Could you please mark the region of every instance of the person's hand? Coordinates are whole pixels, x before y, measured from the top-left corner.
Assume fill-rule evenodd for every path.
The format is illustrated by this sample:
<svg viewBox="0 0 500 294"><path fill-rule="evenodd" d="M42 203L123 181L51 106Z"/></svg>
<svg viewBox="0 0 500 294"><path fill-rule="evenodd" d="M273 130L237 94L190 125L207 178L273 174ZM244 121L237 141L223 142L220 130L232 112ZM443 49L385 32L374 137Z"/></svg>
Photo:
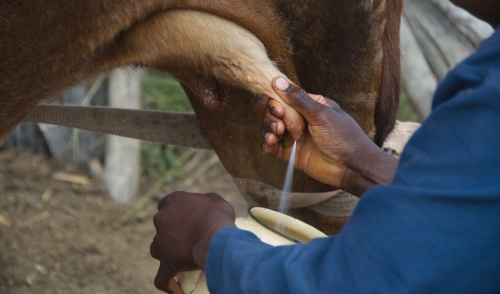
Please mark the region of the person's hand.
<svg viewBox="0 0 500 294"><path fill-rule="evenodd" d="M319 181L345 190L356 195L360 195L375 184L391 182L397 163L398 162L378 148L362 130L352 117L342 110L337 103L320 95L309 95L304 90L282 78L276 78L273 82L274 89L287 104L299 112L307 122L297 142L297 153L294 166ZM285 114L283 105L275 100L269 99L268 106L264 115L264 124L262 130L262 153L289 161L293 140L288 134L283 121Z"/></svg>
<svg viewBox="0 0 500 294"><path fill-rule="evenodd" d="M154 283L158 289L169 293L183 293L182 289L173 278L181 272L204 268L210 242L217 232L223 227L234 226L235 214L231 205L221 197L215 193L203 194L180 192L175 192L164 197L158 204L158 211L153 220L157 232L150 247L150 253L152 257L160 261L159 268Z"/></svg>

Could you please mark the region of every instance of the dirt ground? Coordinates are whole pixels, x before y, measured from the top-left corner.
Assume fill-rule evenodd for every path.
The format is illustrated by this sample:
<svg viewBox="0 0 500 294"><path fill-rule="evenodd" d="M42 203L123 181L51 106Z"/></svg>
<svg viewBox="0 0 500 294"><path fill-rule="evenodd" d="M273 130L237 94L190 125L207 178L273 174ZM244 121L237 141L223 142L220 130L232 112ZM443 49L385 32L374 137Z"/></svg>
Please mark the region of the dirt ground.
<svg viewBox="0 0 500 294"><path fill-rule="evenodd" d="M118 204L112 201L101 186L90 178L87 184L78 184L57 180L57 174L74 175L89 177L85 172L76 167L26 152L9 150L0 152L0 293L7 294L36 293L160 293L152 283L159 263L149 256L149 245L155 233L152 221L158 199L164 195L176 190L185 190L197 192L217 192L227 198L233 205L238 215L244 215L246 207L231 179L220 163L214 165L190 186L181 180L165 185L145 207L131 219L114 231L96 239L103 230L121 216L130 206ZM152 179L144 179L141 190L143 194L152 184Z"/></svg>

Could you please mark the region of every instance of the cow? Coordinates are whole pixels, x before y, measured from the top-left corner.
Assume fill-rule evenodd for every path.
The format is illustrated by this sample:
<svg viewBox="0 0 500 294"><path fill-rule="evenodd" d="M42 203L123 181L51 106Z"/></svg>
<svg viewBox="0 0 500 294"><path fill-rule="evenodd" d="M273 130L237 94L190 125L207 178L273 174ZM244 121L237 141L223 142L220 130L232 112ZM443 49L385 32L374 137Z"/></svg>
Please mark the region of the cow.
<svg viewBox="0 0 500 294"><path fill-rule="evenodd" d="M250 106L255 97L278 98L271 88L272 77L284 76L312 93L320 93L333 99L356 120L364 131L380 146L394 126L400 88L399 27L403 0L145 0L141 1L123 0L68 1L58 0L13 0L0 2L0 69L3 75L0 81L0 146L9 134L39 101L54 95L66 87L117 67L145 67L168 71L181 82L205 133L226 169L236 180L248 202L263 206L273 206L266 194L278 192L283 182L286 167L284 162L262 155L259 148L262 114L255 114ZM336 233L345 221L346 217L331 217L305 207L290 210L291 214L329 233ZM299 193L327 192L334 189L299 172L294 178L293 191ZM290 110L286 124L300 126L300 116Z"/></svg>

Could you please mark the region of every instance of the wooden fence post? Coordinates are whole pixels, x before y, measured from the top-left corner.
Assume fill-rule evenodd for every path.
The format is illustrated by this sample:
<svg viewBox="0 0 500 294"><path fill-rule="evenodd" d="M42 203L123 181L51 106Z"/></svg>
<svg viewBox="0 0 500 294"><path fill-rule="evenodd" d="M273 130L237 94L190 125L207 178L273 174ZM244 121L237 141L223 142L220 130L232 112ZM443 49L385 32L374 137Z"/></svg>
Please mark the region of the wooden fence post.
<svg viewBox="0 0 500 294"><path fill-rule="evenodd" d="M140 169L140 141L132 139L114 136L108 136L105 159L105 180L106 186L112 198L119 203L129 203L135 199L138 192ZM140 76L139 72L131 69L116 69L109 75L108 92L108 103L110 107L140 109Z"/></svg>

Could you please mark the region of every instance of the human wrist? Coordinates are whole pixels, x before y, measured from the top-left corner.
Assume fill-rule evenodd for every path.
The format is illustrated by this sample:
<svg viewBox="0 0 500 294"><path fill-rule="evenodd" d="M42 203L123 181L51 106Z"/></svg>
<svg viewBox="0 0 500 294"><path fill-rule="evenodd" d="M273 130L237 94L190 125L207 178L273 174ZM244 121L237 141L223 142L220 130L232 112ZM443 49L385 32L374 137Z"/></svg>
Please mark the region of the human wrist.
<svg viewBox="0 0 500 294"><path fill-rule="evenodd" d="M222 228L229 227L235 227L235 223L231 224L215 224L209 227L208 229L204 230L197 242L193 247L192 252L193 260L199 268L204 269L206 264L206 260L207 258L210 245L211 242L215 236Z"/></svg>
<svg viewBox="0 0 500 294"><path fill-rule="evenodd" d="M371 142L364 145L355 152L347 165L342 177L341 186L340 188L356 196L360 196L365 192L375 185L382 184L388 184L392 181L398 162L398 160L385 152L373 143Z"/></svg>

